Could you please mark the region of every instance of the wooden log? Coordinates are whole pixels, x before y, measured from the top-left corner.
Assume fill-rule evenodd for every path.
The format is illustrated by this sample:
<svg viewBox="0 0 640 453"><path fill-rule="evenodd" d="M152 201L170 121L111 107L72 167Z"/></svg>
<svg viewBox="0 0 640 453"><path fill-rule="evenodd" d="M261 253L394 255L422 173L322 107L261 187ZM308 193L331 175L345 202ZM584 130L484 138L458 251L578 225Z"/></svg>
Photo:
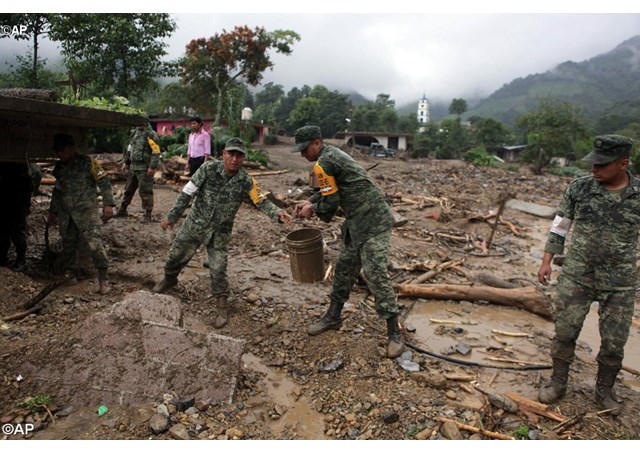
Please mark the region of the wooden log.
<svg viewBox="0 0 640 453"><path fill-rule="evenodd" d="M513 401L520 406L522 406L528 410L537 414L559 422L563 422L567 419L560 414L549 410L547 405L527 398L516 393L510 392L505 392L504 395Z"/></svg>
<svg viewBox="0 0 640 453"><path fill-rule="evenodd" d="M26 317L31 314L36 313L42 310L44 307L40 305L35 305L37 306L32 307L27 310L10 315L1 319L4 321L13 321L22 319Z"/></svg>
<svg viewBox="0 0 640 453"><path fill-rule="evenodd" d="M552 310L550 304L543 293L534 287L527 287L507 289L484 286L472 286L445 284L419 285L406 284L397 287L399 297L417 297L429 299L439 299L466 300L471 301L484 300L501 305L511 306L523 309L540 316L548 320L552 320Z"/></svg>
<svg viewBox="0 0 640 453"><path fill-rule="evenodd" d="M41 301L50 293L55 289L68 281L68 278L64 278L53 282L49 284L44 288L35 296L29 301L24 304L23 307L25 309L29 309L35 306Z"/></svg>
<svg viewBox="0 0 640 453"><path fill-rule="evenodd" d="M454 424L460 429L480 434L490 438L504 440L515 440L514 437L490 431L484 429L461 423L454 420L449 419L442 417L436 417L435 420L442 423L450 422Z"/></svg>
<svg viewBox="0 0 640 453"><path fill-rule="evenodd" d="M270 171L252 172L248 172L249 175L258 177L262 176L277 175L286 173L290 170L279 170L275 171Z"/></svg>

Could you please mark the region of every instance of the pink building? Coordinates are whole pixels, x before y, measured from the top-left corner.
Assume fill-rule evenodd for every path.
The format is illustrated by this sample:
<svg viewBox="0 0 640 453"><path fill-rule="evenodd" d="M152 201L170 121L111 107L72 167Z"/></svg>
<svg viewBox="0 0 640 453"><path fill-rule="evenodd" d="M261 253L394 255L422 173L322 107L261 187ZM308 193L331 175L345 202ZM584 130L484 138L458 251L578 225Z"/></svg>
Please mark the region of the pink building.
<svg viewBox="0 0 640 453"><path fill-rule="evenodd" d="M172 135L174 130L179 127L183 127L189 129L191 126L189 118L178 119L157 117L149 119L153 129L160 135ZM257 141L258 144L263 144L265 136L271 133L276 133L282 129L280 128L264 124L251 124L250 126L256 131ZM211 132L211 126L213 122L213 118L206 118L202 117L203 127L207 132Z"/></svg>
<svg viewBox="0 0 640 453"><path fill-rule="evenodd" d="M150 118L150 122L154 130L160 135L172 135L174 130L179 127L183 127L189 129L191 126L189 118L179 119L164 118L161 117L157 118ZM203 123L203 127L207 132L211 131L212 118L202 118Z"/></svg>

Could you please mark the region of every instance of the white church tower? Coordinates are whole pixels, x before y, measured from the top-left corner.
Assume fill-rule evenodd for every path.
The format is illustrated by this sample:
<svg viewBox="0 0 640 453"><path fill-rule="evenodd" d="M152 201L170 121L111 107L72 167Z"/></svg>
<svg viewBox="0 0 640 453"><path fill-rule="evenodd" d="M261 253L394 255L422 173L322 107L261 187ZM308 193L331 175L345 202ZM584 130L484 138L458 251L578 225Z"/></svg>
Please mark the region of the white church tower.
<svg viewBox="0 0 640 453"><path fill-rule="evenodd" d="M420 129L429 122L429 104L425 94L424 93L422 97L419 101L417 115L418 122L421 127Z"/></svg>

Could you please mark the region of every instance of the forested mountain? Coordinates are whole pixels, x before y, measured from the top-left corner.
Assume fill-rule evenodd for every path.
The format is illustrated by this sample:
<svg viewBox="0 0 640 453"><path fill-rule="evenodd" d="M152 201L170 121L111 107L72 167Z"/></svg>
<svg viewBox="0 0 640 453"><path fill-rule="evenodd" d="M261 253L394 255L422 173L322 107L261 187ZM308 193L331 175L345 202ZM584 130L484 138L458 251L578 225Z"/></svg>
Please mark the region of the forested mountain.
<svg viewBox="0 0 640 453"><path fill-rule="evenodd" d="M475 115L495 118L512 126L516 117L537 105L537 98L550 97L563 101L567 101L579 107L587 118L594 118L615 114L615 104L632 102L640 100L640 34L623 42L611 51L579 63L567 61L547 72L516 79L500 88L467 113L467 117Z"/></svg>

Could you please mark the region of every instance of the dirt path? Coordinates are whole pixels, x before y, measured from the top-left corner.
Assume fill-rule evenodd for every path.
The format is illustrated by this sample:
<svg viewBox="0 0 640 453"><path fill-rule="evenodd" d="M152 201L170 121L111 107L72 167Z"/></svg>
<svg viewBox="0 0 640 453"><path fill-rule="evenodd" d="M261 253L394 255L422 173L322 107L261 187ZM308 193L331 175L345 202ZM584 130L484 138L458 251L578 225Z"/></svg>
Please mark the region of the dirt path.
<svg viewBox="0 0 640 453"><path fill-rule="evenodd" d="M405 312L406 339L433 353L482 365L464 366L411 350L410 359L420 370L411 372L383 356L386 330L361 286L355 289L345 310L346 319L341 330L309 338L304 327L325 310L331 282L306 284L293 281L284 242L287 233L303 226L321 228L325 243L325 266L333 264L340 250L339 222L297 221L288 227L275 224L255 210L243 204L236 220L229 258L229 276L237 306L229 324L215 334L247 342L232 400L194 407L188 414L167 402L172 427L183 425L189 438L214 439L404 439L477 438L467 431L457 432L437 421L440 416L509 435L516 433L534 438L626 439L640 436L640 423L634 415L640 407L638 376L623 371L616 387L625 404L625 415L615 418L597 415L593 394L598 344L596 307L589 317L580 338L567 397L551 409L578 420L567 429L554 429L558 422L523 411L513 414L490 404L474 385L489 393L516 392L533 400L548 372L499 369L521 363L549 364L548 351L554 324L526 311L477 301L398 300ZM479 255L477 246L491 234L491 224L468 220L496 209L500 194L510 191L520 200L554 207L569 179L494 169L479 169L460 161L381 159L355 155L370 172L395 211L408 221L393 232L390 257L395 284L420 276L426 266L455 261L458 269L444 269L430 283L468 284L483 272L525 286L533 285L549 221L507 208L502 217L515 228L499 225L489 255ZM144 224L137 195L129 209L131 217L110 221L103 230L112 266L113 293L106 297L95 294L96 280L88 263L88 278L75 286L58 288L48 298L44 311L10 323L0 336L0 364L3 379L0 395L0 419L5 423L32 423L39 427L29 438L136 439L179 437L180 433L149 434L148 420L164 402L162 393L144 405L114 405L106 417L94 413L101 402L71 409L52 394L51 412L70 412L52 424L41 410L18 409L17 403L44 391L24 371L24 363L62 362L65 339L87 319L137 291L148 290L160 276L174 233L160 230L158 223ZM21 304L49 282L40 265L44 245L42 220L48 205L47 197L39 197L30 217L29 270L25 276L0 267L0 316L19 312ZM179 286L169 294L178 299L185 314L205 333L217 310L210 300L209 277L201 250L181 275ZM287 173L257 177L262 187L291 203L306 190L312 165L290 151L290 144L267 148L273 168ZM178 193L169 186L155 190L155 213L158 220L169 211ZM640 331L637 322L631 332L624 365L640 370ZM471 348L469 354L447 353L461 343ZM492 330L523 333L528 336L512 337L496 334ZM434 218L445 213L449 223ZM464 238L456 242L444 237Z"/></svg>

